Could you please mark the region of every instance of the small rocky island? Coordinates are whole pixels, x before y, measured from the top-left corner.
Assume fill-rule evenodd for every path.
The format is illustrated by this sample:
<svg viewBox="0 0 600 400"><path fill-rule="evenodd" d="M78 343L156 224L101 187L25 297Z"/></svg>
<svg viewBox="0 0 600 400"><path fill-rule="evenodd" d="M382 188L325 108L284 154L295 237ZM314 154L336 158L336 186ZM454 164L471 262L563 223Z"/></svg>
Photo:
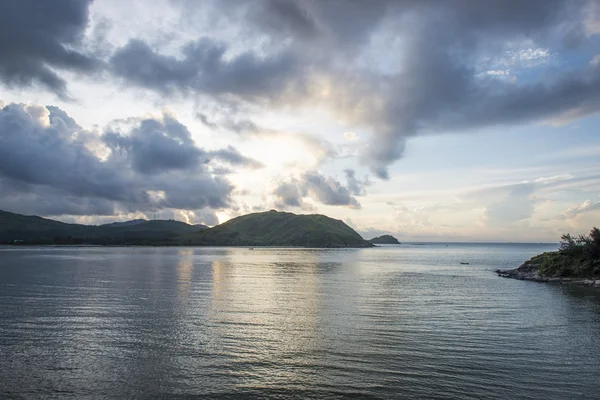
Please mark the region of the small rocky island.
<svg viewBox="0 0 600 400"><path fill-rule="evenodd" d="M369 242L375 244L401 244L396 238L390 235L383 235L370 239Z"/></svg>
<svg viewBox="0 0 600 400"><path fill-rule="evenodd" d="M565 284L575 284L600 288L600 230L593 228L588 236L582 235L575 238L568 234L563 235L558 251L543 253L532 258L517 268L510 270L496 270L495 272L501 277L542 282L551 282Z"/></svg>

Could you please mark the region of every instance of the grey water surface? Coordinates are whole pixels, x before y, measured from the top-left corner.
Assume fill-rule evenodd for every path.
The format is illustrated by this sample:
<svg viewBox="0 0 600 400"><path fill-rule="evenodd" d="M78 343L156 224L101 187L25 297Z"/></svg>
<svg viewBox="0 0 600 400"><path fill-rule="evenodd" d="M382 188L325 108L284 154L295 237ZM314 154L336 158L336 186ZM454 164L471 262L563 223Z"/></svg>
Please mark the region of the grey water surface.
<svg viewBox="0 0 600 400"><path fill-rule="evenodd" d="M513 268L535 254L555 249L556 245L524 244L428 244L389 246L367 249L205 248L120 248L0 247L0 398L62 398L83 399L124 398L383 398L478 399L600 399L600 290L497 278L493 269Z"/></svg>

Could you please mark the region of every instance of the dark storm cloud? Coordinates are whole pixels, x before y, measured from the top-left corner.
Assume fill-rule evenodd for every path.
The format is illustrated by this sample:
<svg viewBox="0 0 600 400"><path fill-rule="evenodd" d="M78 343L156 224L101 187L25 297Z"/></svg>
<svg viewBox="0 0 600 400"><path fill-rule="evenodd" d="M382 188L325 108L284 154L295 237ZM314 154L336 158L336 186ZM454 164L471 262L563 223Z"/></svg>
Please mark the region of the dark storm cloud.
<svg viewBox="0 0 600 400"><path fill-rule="evenodd" d="M247 9L245 13L226 13L222 7L223 15L247 15L246 25L249 32L267 36L280 45L279 54L289 53L300 66L282 76L290 81L311 82L312 76L325 77L333 85L324 103L350 122L368 127L374 135L360 157L380 178L388 178L387 167L403 155L408 137L423 134L473 129L501 124L515 124L568 115L581 116L600 110L600 66L585 66L548 72L536 78L518 79L514 82L486 75L486 68L493 68L493 61L521 43L533 48L540 47L558 53L575 49L600 52L600 46L593 44L596 38L586 31L588 0L499 0L407 1L395 0L370 2L347 0L265 0L252 2L227 2L227 7L234 5ZM378 71L377 59L372 60L368 52L374 49L392 56L402 52L395 68L384 72ZM298 92L287 98L294 102L303 97L309 103L322 94ZM396 38L402 41L401 48L387 48ZM523 59L515 61L531 65L539 61Z"/></svg>
<svg viewBox="0 0 600 400"><path fill-rule="evenodd" d="M104 163L91 153L73 132L68 121L64 121L57 115L40 106L26 106L18 104L9 104L0 111L0 175L6 178L31 184L45 185L84 196L99 197L113 200L134 201L137 196L129 191L127 183L120 173Z"/></svg>
<svg viewBox="0 0 600 400"><path fill-rule="evenodd" d="M134 170L142 174L157 174L175 170L188 170L196 168L201 164L207 164L213 159L225 162L231 165L250 168L262 168L262 163L243 155L233 146L213 151L206 151L196 146L187 127L166 113L161 120L153 119L143 119L127 134L108 131L103 136L103 140L115 153L124 154L131 160L131 165Z"/></svg>
<svg viewBox="0 0 600 400"><path fill-rule="evenodd" d="M205 38L185 44L182 48L180 57L166 56L152 49L145 41L133 40L115 52L110 61L115 74L132 84L166 93L177 91L183 93L191 92L218 95L231 93L248 99L276 96L286 88L296 73L297 63L289 52L262 57L250 51L239 54L231 58L226 57L228 45L209 38Z"/></svg>
<svg viewBox="0 0 600 400"><path fill-rule="evenodd" d="M286 34L293 37L298 36L303 38L310 39L316 36L318 31L318 27L306 8L298 2L292 1L267 0L259 3L257 7L251 8L251 16L256 24L264 28L273 30L279 34Z"/></svg>
<svg viewBox="0 0 600 400"><path fill-rule="evenodd" d="M535 65L536 60L500 60L509 51L519 51L522 47L547 49L558 56L573 50L592 57L600 52L596 28L590 29L590 1L582 0L420 0L327 0L273 0L201 2L173 1L189 18L208 7L220 27L229 28L239 36L231 37L225 28L223 37L205 37L187 42L174 51L155 47L140 38L130 40L107 57L101 50L94 57L79 49L94 48L93 43L80 43L88 21L89 0L0 1L0 81L10 85L43 84L60 95L66 95L66 86L60 71L92 72L100 63L97 58L105 60L113 76L132 86L147 88L163 94L203 95L217 100L279 108L303 105L328 108L341 122L361 127L373 134L361 151L361 159L379 178L388 178L388 166L404 155L407 138L418 135L471 130L490 126L528 123L545 119L575 118L600 111L600 63L545 69L509 80L486 74L498 64L507 71L520 68L517 63ZM113 147L129 152L136 171L154 175L163 169L179 171L197 167L204 154L161 132L148 134L166 147L159 155L153 145L143 149L134 139L115 136L108 139ZM244 119L232 121L227 130L257 134L257 126L243 125ZM220 125L204 113L197 117L212 130ZM225 154L222 161L235 160L235 154ZM156 161L144 164L154 153Z"/></svg>
<svg viewBox="0 0 600 400"><path fill-rule="evenodd" d="M218 209L229 206L234 187L228 180L212 171L212 158L237 167L257 168L260 163L244 156L232 147L210 152L196 146L187 127L168 114L156 119L133 120L134 126L126 133L110 131L101 136L84 130L62 110L56 107L27 106L20 104L9 104L0 111L0 206L15 211L48 215L111 215L117 210L127 212L169 209L200 210L204 208ZM99 147L100 153L108 153L105 158L100 158L93 149Z"/></svg>
<svg viewBox="0 0 600 400"><path fill-rule="evenodd" d="M108 199L92 197L82 197L75 195L66 194L61 190L46 186L28 184L21 181L16 181L0 177L0 209L22 214L53 215L100 215L111 216L116 213L116 202Z"/></svg>
<svg viewBox="0 0 600 400"><path fill-rule="evenodd" d="M26 0L6 0L0 2L0 80L10 86L28 86L38 82L63 97L67 94L66 81L55 71L64 70L80 72L89 72L95 69L99 63L94 57L77 50L88 22L90 0L50 0L46 1Z"/></svg>
<svg viewBox="0 0 600 400"><path fill-rule="evenodd" d="M195 168L200 162L205 153L195 145L187 128L168 116L164 116L162 121L151 119L142 120L128 135L112 132L105 133L103 137L106 144L114 151L123 152L127 154L131 160L132 169L142 174L155 174L175 170L185 170Z"/></svg>
<svg viewBox="0 0 600 400"><path fill-rule="evenodd" d="M353 195L358 187L357 181L353 181L349 178L349 186L345 186L334 178L325 176L317 171L309 171L302 174L299 179L293 178L287 181L280 181L274 189L272 193L277 199L277 206L290 207L303 207L303 197L309 197L314 200L326 205L337 206L345 206L357 209L361 208L361 205ZM350 175L354 176L354 171L346 170L351 171ZM359 195L365 194L363 189ZM353 183L357 187L351 187Z"/></svg>

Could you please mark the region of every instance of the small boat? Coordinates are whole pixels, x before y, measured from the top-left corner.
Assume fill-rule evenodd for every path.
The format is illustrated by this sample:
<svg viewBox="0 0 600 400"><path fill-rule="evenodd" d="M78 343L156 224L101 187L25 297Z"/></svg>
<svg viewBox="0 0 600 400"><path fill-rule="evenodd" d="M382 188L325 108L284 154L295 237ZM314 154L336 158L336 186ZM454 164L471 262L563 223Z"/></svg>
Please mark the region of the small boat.
<svg viewBox="0 0 600 400"><path fill-rule="evenodd" d="M250 247L249 250L254 250L254 248L252 247Z"/></svg>
<svg viewBox="0 0 600 400"><path fill-rule="evenodd" d="M469 262L458 262L462 265L469 265Z"/></svg>

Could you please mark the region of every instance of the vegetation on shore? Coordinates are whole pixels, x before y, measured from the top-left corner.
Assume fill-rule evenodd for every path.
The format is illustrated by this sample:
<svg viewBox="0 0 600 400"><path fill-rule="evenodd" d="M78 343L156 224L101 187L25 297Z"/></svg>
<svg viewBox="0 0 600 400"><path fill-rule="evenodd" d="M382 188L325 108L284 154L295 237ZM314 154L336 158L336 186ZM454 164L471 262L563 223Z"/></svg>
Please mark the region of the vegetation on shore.
<svg viewBox="0 0 600 400"><path fill-rule="evenodd" d="M600 282L600 232L599 228L593 228L588 235L581 235L575 238L568 234L563 235L558 250L553 252L547 252L533 257L516 269L503 271L497 270L498 275L504 277L537 281L570 282L577 280L589 285L596 282Z"/></svg>
<svg viewBox="0 0 600 400"><path fill-rule="evenodd" d="M600 277L600 230L594 227L588 235L580 235L576 237L566 234L562 236L558 251L546 253L540 255L534 258L536 264L539 264L538 274L541 276L556 277Z"/></svg>
<svg viewBox="0 0 600 400"><path fill-rule="evenodd" d="M181 245L216 246L290 246L313 247L369 247L374 246L365 240L355 231L343 222L321 215L299 215L272 210L268 212L251 214L235 218L212 228L171 220L136 220L95 226L64 223L35 216L27 216L0 211L0 244L78 245L82 244L99 245L155 245L160 246Z"/></svg>
<svg viewBox="0 0 600 400"><path fill-rule="evenodd" d="M391 235L383 235L371 239L368 241L374 244L401 244L396 238Z"/></svg>

